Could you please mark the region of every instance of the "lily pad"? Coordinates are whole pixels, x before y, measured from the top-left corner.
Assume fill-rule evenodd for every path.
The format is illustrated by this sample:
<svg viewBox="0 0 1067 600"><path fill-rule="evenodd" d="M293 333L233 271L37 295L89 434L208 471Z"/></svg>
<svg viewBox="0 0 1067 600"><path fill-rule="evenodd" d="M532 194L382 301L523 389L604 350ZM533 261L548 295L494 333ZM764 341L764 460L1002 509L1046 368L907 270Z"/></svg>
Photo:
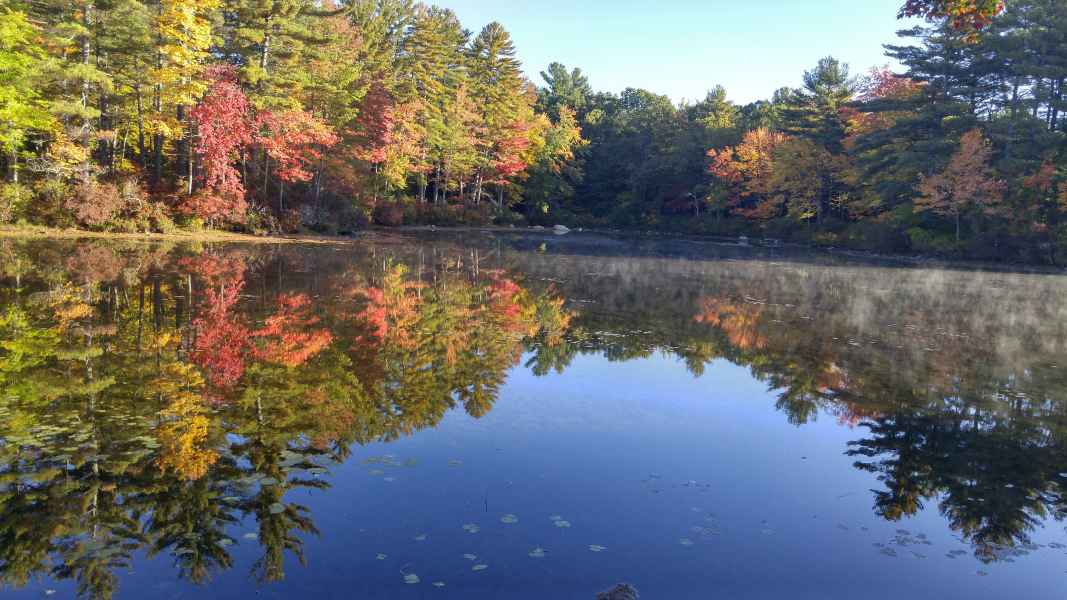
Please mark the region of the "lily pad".
<svg viewBox="0 0 1067 600"><path fill-rule="evenodd" d="M607 550L607 547L601 545L593 544L588 546L589 550L596 553L599 553L604 551Z"/></svg>
<svg viewBox="0 0 1067 600"><path fill-rule="evenodd" d="M517 516L513 514L507 514L502 516L500 520L502 523L509 524L513 524L518 523L519 520Z"/></svg>
<svg viewBox="0 0 1067 600"><path fill-rule="evenodd" d="M420 579L417 575L412 573L413 574L404 574L404 582L409 585L416 584L420 583Z"/></svg>
<svg viewBox="0 0 1067 600"><path fill-rule="evenodd" d="M272 503L268 509L270 514L279 514L285 511L285 506L280 503Z"/></svg>
<svg viewBox="0 0 1067 600"><path fill-rule="evenodd" d="M473 566L471 570L476 572L478 571L482 571L489 568L487 564L477 564Z"/></svg>
<svg viewBox="0 0 1067 600"><path fill-rule="evenodd" d="M537 547L528 553L529 556L533 558L543 558L546 556L546 552L543 548Z"/></svg>

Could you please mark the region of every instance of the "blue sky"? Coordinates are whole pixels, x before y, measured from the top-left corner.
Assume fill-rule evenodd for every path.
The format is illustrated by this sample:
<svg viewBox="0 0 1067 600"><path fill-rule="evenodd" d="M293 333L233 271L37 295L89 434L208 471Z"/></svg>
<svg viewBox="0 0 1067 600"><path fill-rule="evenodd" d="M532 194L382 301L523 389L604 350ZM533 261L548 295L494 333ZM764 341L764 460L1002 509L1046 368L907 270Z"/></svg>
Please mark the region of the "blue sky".
<svg viewBox="0 0 1067 600"><path fill-rule="evenodd" d="M584 70L595 90L616 92L628 87L641 87L669 96L676 101L701 99L713 85L724 84L732 101L743 103L770 96L779 86L799 86L802 73L828 54L849 63L856 73L888 62L881 44L896 42L895 31L908 25L894 18L903 0L666 0L641 2L622 0L426 0L455 11L466 28L476 32L495 19L511 32L529 78L541 84L538 73L554 60Z"/></svg>

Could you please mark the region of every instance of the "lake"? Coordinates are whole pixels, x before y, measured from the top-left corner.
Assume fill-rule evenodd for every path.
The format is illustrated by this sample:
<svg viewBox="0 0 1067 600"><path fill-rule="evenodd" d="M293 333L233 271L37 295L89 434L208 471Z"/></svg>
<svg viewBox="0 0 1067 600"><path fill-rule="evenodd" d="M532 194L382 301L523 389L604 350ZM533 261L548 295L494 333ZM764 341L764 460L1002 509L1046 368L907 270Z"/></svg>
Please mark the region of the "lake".
<svg viewBox="0 0 1067 600"><path fill-rule="evenodd" d="M771 248L544 233L372 233L350 244L155 244L112 241L0 240L0 591L4 598L452 598L585 599L625 581L649 599L1061 598L1067 575L1067 278L1053 274L920 267Z"/></svg>

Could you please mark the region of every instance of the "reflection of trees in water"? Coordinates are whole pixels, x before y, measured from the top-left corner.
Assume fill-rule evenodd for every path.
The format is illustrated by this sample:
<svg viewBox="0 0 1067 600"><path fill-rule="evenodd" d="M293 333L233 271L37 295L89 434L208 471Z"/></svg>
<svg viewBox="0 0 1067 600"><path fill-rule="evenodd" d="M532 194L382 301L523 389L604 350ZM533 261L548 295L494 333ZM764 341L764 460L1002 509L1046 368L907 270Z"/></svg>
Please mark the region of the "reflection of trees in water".
<svg viewBox="0 0 1067 600"><path fill-rule="evenodd" d="M918 512L924 504L937 503L952 529L971 542L981 560L1000 560L1032 548L1029 534L1047 518L1060 518L1065 511L1063 465L1067 463L1067 376L1055 365L1067 352L1067 321L1061 301L1067 285L1061 277L1028 274L986 273L737 261L711 262L622 257L521 255L516 259L529 275L557 278L566 297L595 299L579 312L569 350L558 350L565 356L588 351L621 361L667 351L683 360L691 372L700 376L709 362L720 358L746 367L778 395L776 405L794 425L805 424L823 413L870 434L849 446L857 467L875 473L885 488L874 491L876 513L893 521Z"/></svg>
<svg viewBox="0 0 1067 600"><path fill-rule="evenodd" d="M262 582L282 579L286 553L302 559L301 536L317 532L307 507L285 500L292 489L325 487L324 470L347 457L352 444L395 439L433 425L459 405L476 417L491 410L508 370L527 355L525 366L538 375L564 371L576 356L587 352L620 361L670 352L698 376L717 358L745 366L778 394L777 406L798 426L826 413L869 433L848 448L860 467L877 475L885 488L875 491L875 511L886 519L897 520L933 502L985 560L1009 557L1013 548L1026 548L1033 528L1064 510L1058 464L1063 464L1064 378L1054 364L1067 348L1067 322L1057 301L1065 285L1050 277L813 265L545 255L442 245L376 244L338 251L292 247L161 248L1 242L0 337L0 498L0 575L13 586L45 573L76 580L85 596L108 597L117 585L113 573L137 550L172 556L181 575L199 583L232 564L227 526L253 517L262 552L252 574Z"/></svg>
<svg viewBox="0 0 1067 600"><path fill-rule="evenodd" d="M301 536L318 533L307 508L285 499L296 488L325 488L325 469L348 456L352 444L392 439L435 424L457 404L476 416L489 412L506 371L518 361L526 338L539 340L547 349L560 344L569 317L554 294L534 294L500 272L431 265L416 285L403 268L378 262L323 270L301 255L270 248L186 250L160 254L140 247L70 246L64 251L48 245L0 246L6 276L0 318L0 499L0 575L8 585L21 586L39 574L76 580L81 596L107 598L117 589L116 569L130 565L133 552L172 556L179 573L194 582L207 582L213 572L233 566L227 527L253 517L262 554L252 568L260 582L283 579L286 553L303 560ZM370 316L379 308L388 316L388 332ZM380 299L371 291L393 287Z"/></svg>

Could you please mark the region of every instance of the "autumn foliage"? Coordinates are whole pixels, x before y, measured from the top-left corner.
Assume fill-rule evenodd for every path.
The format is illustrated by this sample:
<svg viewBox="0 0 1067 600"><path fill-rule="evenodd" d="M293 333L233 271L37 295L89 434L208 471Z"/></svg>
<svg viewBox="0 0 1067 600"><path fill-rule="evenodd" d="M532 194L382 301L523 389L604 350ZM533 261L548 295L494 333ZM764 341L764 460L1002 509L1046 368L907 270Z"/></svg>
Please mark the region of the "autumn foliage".
<svg viewBox="0 0 1067 600"><path fill-rule="evenodd" d="M749 216L756 216L767 213L766 205L757 201L752 205L744 204L745 199L762 194L767 190L767 183L773 171L773 153L776 148L787 141L787 135L761 128L746 133L743 140L739 145L718 150L708 150L707 155L711 161L708 169L711 175L728 186L731 191L733 204L737 213Z"/></svg>
<svg viewBox="0 0 1067 600"><path fill-rule="evenodd" d="M909 17L922 17L930 19L947 18L956 28L964 30L980 30L988 26L993 18L1005 9L1005 2L1001 0L908 0L899 12L900 18Z"/></svg>
<svg viewBox="0 0 1067 600"><path fill-rule="evenodd" d="M956 225L956 235L959 240L961 218L966 215L989 216L996 214L1005 190L1005 183L997 178L991 164L992 146L979 129L969 131L962 136L959 148L943 171L922 178L919 187L921 195L916 202L916 208L921 211L929 210L952 218Z"/></svg>

